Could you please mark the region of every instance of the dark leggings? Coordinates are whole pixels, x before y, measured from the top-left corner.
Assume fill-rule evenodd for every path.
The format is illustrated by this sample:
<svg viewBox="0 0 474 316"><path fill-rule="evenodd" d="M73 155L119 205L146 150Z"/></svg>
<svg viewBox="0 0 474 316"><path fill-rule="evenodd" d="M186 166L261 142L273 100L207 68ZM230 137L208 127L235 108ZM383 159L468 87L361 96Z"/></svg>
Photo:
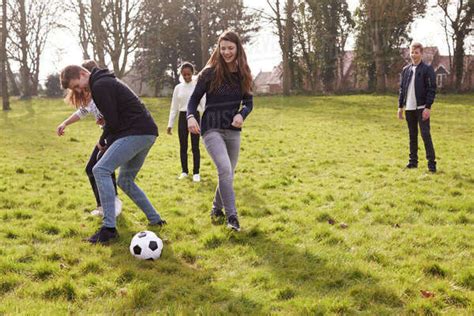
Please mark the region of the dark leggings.
<svg viewBox="0 0 474 316"><path fill-rule="evenodd" d="M188 149L188 134L189 134L187 125L186 112L182 110L179 114L178 128L178 132L180 145L180 155L182 170L183 173L189 173L188 166L188 157L187 153ZM200 135L195 134L191 134L191 142L193 157L193 174L199 174L200 164L200 156L199 141ZM197 120L200 124L200 118L198 115Z"/></svg>
<svg viewBox="0 0 474 316"><path fill-rule="evenodd" d="M93 168L103 155L97 146L96 145L88 162L85 170L88 176L94 195L96 200L97 206L101 206L99 194L97 186L92 170ZM112 179L115 190L115 194L118 195L116 181L115 173L116 172L112 173Z"/></svg>

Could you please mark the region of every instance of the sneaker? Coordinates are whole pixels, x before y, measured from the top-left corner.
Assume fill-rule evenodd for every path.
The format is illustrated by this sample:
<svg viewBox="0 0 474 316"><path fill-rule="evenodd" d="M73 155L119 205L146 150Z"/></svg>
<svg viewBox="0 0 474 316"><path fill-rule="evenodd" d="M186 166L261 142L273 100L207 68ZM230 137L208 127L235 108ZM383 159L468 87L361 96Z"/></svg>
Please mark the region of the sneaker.
<svg viewBox="0 0 474 316"><path fill-rule="evenodd" d="M103 244L108 242L118 237L118 233L116 229L117 228L109 228L102 226L96 233L86 240L89 242L93 244L99 243Z"/></svg>
<svg viewBox="0 0 474 316"><path fill-rule="evenodd" d="M104 212L103 214L103 208L100 206L98 206L97 209L94 210L89 213L93 216L103 216Z"/></svg>
<svg viewBox="0 0 474 316"><path fill-rule="evenodd" d="M413 169L418 167L418 165L416 163L410 162L406 165L407 170L408 169Z"/></svg>
<svg viewBox="0 0 474 316"><path fill-rule="evenodd" d="M236 231L240 231L240 227L239 222L237 216L233 215L232 215L228 217L227 222L227 227Z"/></svg>
<svg viewBox="0 0 474 316"><path fill-rule="evenodd" d="M217 209L213 207L211 211L211 215L210 213L211 218L216 219L220 218L224 218L225 216L225 215L221 209Z"/></svg>
<svg viewBox="0 0 474 316"><path fill-rule="evenodd" d="M188 177L188 174L183 172L183 173L180 174L180 176L178 176L178 180L180 180L184 179Z"/></svg>
<svg viewBox="0 0 474 316"><path fill-rule="evenodd" d="M157 222L151 223L150 221L149 225L152 226L159 226L161 227L167 224L166 220L161 219Z"/></svg>
<svg viewBox="0 0 474 316"><path fill-rule="evenodd" d="M200 182L201 180L200 175L198 174L194 174L193 177L193 182Z"/></svg>
<svg viewBox="0 0 474 316"><path fill-rule="evenodd" d="M430 163L429 162L428 167L429 172L434 173L436 173L437 169L436 168L436 163L432 164L434 163Z"/></svg>
<svg viewBox="0 0 474 316"><path fill-rule="evenodd" d="M119 196L115 196L115 216L117 217L121 214L122 208L122 201L117 197Z"/></svg>

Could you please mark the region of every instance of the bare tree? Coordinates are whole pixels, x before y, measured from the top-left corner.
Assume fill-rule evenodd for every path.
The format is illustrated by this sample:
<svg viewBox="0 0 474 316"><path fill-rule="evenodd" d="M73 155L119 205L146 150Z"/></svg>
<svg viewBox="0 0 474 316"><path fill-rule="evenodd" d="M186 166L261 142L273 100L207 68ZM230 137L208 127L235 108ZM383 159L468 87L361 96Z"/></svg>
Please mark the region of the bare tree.
<svg viewBox="0 0 474 316"><path fill-rule="evenodd" d="M29 98L33 95L37 95L39 80L39 71L41 56L45 46L49 33L57 26L56 22L58 5L54 3L42 1L26 0L8 1L9 10L8 23L9 23L8 42L8 49L9 58L18 63L20 67L20 72L22 95L23 98Z"/></svg>
<svg viewBox="0 0 474 316"><path fill-rule="evenodd" d="M10 110L9 97L8 91L7 76L7 69L6 65L7 57L6 47L7 27L6 19L7 17L7 0L3 0L2 2L1 23L0 28L1 26L0 37L1 44L0 51L0 69L1 75L0 79L1 83L2 99L2 107L3 111Z"/></svg>
<svg viewBox="0 0 474 316"><path fill-rule="evenodd" d="M462 85L464 68L464 60L465 50L464 46L465 40L474 30L474 24L473 20L474 14L474 0L459 0L455 1L445 0L438 0L437 4L443 11L445 19L449 20L451 28L453 32L453 44L454 48L452 65L454 66L455 82L455 88L458 92L462 89ZM444 25L447 34L447 21ZM448 37L447 39L448 46L450 45Z"/></svg>

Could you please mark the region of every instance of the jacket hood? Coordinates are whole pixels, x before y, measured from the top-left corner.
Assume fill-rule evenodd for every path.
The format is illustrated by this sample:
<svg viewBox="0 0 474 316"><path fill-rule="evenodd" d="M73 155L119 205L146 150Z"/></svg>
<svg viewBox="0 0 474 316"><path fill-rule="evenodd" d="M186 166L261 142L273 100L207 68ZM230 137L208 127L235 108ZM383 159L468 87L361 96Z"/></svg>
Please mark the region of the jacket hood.
<svg viewBox="0 0 474 316"><path fill-rule="evenodd" d="M100 79L103 78L116 78L116 77L112 71L111 73L108 69L104 68L106 69L93 68L89 79L90 85L91 86Z"/></svg>

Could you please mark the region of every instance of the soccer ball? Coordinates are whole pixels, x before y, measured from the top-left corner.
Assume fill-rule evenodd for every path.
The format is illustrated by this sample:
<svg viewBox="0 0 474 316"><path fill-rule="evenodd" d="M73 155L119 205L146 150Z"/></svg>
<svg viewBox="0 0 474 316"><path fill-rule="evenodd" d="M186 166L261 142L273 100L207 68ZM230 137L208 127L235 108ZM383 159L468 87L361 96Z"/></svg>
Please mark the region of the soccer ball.
<svg viewBox="0 0 474 316"><path fill-rule="evenodd" d="M139 259L144 260L155 260L159 258L161 254L163 247L163 243L161 239L153 232L149 231L141 231L134 236L131 241L130 247L130 251L132 255Z"/></svg>

